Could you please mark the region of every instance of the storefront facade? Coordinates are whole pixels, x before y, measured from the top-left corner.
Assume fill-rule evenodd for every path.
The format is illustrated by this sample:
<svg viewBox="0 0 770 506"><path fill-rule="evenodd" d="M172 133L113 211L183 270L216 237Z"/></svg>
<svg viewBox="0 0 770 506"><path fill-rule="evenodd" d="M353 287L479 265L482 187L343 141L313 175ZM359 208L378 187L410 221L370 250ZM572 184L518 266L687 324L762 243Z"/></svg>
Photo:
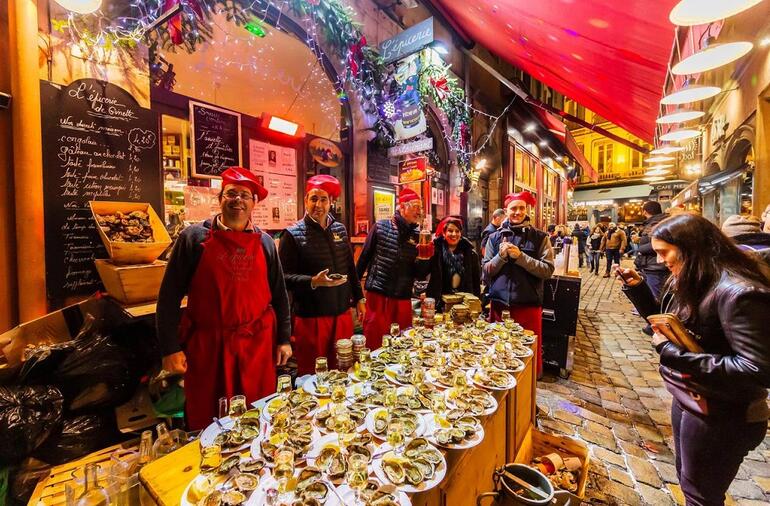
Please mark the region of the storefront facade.
<svg viewBox="0 0 770 506"><path fill-rule="evenodd" d="M393 152L378 147L372 128L377 113L365 109L361 91L351 87L351 62L334 57L332 48L315 45L310 25L285 6L283 12L271 4L249 30L227 19L224 14L213 14L210 37L188 52L184 47L163 46L153 55L141 44L127 48L76 47L71 34L38 29L38 17L46 27L69 16L62 8L29 0L14 3L2 31L11 34L11 46L0 45L0 56L9 56L12 64L0 73L0 83L13 92L13 108L1 112L0 127L9 133L7 146L0 147L8 196L3 202L15 202L24 213L35 208L34 216L24 215L22 226L10 222L2 229L9 235L0 258L0 269L7 269L2 293L6 306L0 309L0 323L4 329L86 296L84 289L52 299L47 285L46 244L45 212L52 213L39 190L46 167L41 158L45 148L40 136L41 124L29 119L41 117L40 81L63 87L89 78L121 88L142 109L158 117L156 127L145 129L156 137L157 173L149 174L156 161L144 167L145 181L159 179L161 186L155 207L173 236L187 223L199 221L216 212L220 179L206 168L219 156L219 147L228 146L227 164L243 166L262 176L271 194L253 218L259 227L274 235L301 216L304 181L314 174L332 174L343 183L343 192L332 212L348 227L355 242L361 243L374 220L393 215L396 195L400 185L398 163L423 156L429 161L421 190L433 222L448 213L460 214L458 159L448 141L453 126L439 109L425 111L426 129L419 135L391 141ZM361 0L353 11L367 45L377 47L404 30L371 0ZM441 64L462 68L462 55L451 46L451 32L432 19L431 37L425 44L441 40L450 49ZM213 144L204 143L206 120L231 124ZM410 25L429 20L430 14L422 7L411 11ZM10 192L12 179L17 193L34 196L23 203ZM421 44L412 53L429 52L429 59L438 56ZM95 199L128 200L120 195L101 195ZM10 208L3 219L14 220ZM26 259L22 269L15 259ZM12 167L25 166L14 175Z"/></svg>

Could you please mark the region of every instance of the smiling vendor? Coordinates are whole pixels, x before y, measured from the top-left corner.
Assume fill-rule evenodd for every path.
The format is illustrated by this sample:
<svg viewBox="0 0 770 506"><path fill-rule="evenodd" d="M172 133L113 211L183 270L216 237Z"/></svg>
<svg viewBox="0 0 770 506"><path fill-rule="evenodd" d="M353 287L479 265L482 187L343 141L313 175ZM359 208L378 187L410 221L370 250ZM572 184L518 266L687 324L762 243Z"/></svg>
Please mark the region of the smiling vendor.
<svg viewBox="0 0 770 506"><path fill-rule="evenodd" d="M285 364L292 353L290 338L291 327L289 302L280 261L272 238L250 223L255 203L266 199L268 192L248 169L233 166L222 172L222 190L219 196L221 213L201 224L191 225L182 231L171 254L159 293L156 322L165 371L185 374L186 413L188 428L192 430L205 428L217 414L218 398L244 394L249 403L276 391L276 366ZM179 305L186 294L189 299L183 316Z"/></svg>
<svg viewBox="0 0 770 506"><path fill-rule="evenodd" d="M306 214L303 219L285 230L281 237L278 250L288 290L292 293L294 349L300 375L314 372L314 365L316 357L327 357L330 368L336 368L335 342L339 339L351 337L353 331L352 306L357 308L359 318L363 317L365 306L362 289L357 275L348 233L344 225L335 219L330 212L332 202L339 197L341 190L340 182L332 175L316 175L307 180L304 201Z"/></svg>

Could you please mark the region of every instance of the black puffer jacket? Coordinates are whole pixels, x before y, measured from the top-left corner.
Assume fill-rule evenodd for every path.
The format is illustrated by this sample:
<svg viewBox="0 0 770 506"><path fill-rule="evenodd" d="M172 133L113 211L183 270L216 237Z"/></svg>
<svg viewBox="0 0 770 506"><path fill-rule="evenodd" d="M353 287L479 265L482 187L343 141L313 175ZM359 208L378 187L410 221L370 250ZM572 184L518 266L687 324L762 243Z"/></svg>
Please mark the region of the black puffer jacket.
<svg viewBox="0 0 770 506"><path fill-rule="evenodd" d="M411 299L415 279L426 279L430 269L430 260L417 260L417 246L419 238L416 224L409 225L397 211L391 219L377 221L369 234L356 266L359 279L368 271L365 286L366 290L376 292L392 298L403 299Z"/></svg>
<svg viewBox="0 0 770 506"><path fill-rule="evenodd" d="M283 268L287 289L293 296L293 308L294 314L301 317L334 316L344 313L363 297L361 286L356 272L347 231L343 224L337 221L332 221L325 230L316 222L306 215L303 219L285 230L281 236L278 251ZM336 273L348 276L348 283L335 287L319 287L314 290L311 286L311 277L325 269L329 269L329 274Z"/></svg>
<svg viewBox="0 0 770 506"><path fill-rule="evenodd" d="M449 294L459 292L471 293L480 296L480 259L472 244L467 238L463 237L458 244L455 251L462 254L463 273L458 288L452 288L452 277L450 267L445 260L445 255L449 254L447 241L442 236L434 239L435 253L431 261L431 271L430 280L426 292L427 296L435 299L438 311L443 311L443 302L441 298L442 294Z"/></svg>
<svg viewBox="0 0 770 506"><path fill-rule="evenodd" d="M770 303L770 290L741 277L725 273L713 289L704 289L704 297L695 316L685 322L686 328L694 334L704 353L689 352L667 341L656 348L660 355L660 372L662 376L676 379L671 369L690 376L686 383L690 389L706 398L715 413L746 416L748 422L768 419L767 390L770 386ZM664 312L676 312L676 296L665 293L659 306L645 282L633 287L624 286L624 291L642 316Z"/></svg>
<svg viewBox="0 0 770 506"><path fill-rule="evenodd" d="M653 228L659 223L668 217L668 215L661 213L648 218L642 225L642 229L639 238L639 248L635 260L635 265L638 271L649 271L668 272L668 268L664 264L657 261L657 254L653 249L651 243L651 233Z"/></svg>

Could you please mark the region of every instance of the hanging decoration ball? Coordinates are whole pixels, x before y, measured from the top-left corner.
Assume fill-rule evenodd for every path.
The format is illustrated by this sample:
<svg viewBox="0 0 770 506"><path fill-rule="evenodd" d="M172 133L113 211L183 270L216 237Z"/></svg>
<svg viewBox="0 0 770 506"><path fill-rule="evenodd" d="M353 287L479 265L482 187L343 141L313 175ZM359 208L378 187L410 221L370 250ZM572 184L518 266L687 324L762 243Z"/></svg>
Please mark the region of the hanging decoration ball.
<svg viewBox="0 0 770 506"><path fill-rule="evenodd" d="M390 100L389 100L383 104L383 112L388 119L393 118L396 114L396 107L394 102Z"/></svg>
<svg viewBox="0 0 770 506"><path fill-rule="evenodd" d="M101 7L102 0L55 0L60 6L72 12L79 14L89 14L94 12Z"/></svg>

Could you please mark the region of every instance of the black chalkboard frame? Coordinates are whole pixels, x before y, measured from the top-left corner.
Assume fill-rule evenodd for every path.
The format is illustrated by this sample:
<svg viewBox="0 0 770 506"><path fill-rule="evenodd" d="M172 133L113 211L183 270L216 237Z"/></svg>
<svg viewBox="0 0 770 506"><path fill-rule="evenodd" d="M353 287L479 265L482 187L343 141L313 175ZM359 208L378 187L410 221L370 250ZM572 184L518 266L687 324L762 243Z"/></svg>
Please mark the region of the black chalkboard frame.
<svg viewBox="0 0 770 506"><path fill-rule="evenodd" d="M237 153L237 165L242 167L242 133L241 114L237 112L200 102L189 100L189 113L191 133L191 155L192 177L202 179L221 179L221 174L211 174L204 172L199 172L196 148L196 139L197 137L195 119L195 108L206 109L216 111L219 113L235 117L237 121L237 140L238 144Z"/></svg>

